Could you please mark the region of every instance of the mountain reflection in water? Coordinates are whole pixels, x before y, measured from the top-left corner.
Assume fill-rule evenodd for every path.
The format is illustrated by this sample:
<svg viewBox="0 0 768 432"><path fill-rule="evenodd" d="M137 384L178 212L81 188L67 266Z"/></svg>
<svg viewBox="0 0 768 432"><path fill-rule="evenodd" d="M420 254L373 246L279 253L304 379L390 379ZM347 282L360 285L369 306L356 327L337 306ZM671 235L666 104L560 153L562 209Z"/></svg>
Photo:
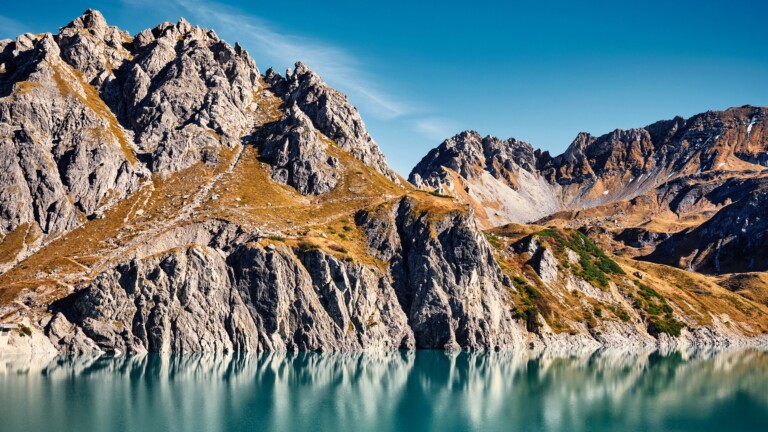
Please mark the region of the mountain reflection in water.
<svg viewBox="0 0 768 432"><path fill-rule="evenodd" d="M108 357L60 356L49 360L0 357L0 429L4 431L168 431L265 430L274 431L441 430L593 431L768 430L768 353L757 350L658 353L608 351L571 355L552 353L447 353L438 351L324 354L302 353L148 355Z"/></svg>

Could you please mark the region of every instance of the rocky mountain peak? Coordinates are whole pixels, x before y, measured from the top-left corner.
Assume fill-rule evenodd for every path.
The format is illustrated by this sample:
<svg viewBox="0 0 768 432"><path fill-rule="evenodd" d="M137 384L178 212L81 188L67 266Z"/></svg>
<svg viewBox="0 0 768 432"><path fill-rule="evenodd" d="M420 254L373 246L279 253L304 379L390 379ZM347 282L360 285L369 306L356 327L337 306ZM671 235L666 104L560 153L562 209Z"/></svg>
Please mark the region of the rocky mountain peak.
<svg viewBox="0 0 768 432"><path fill-rule="evenodd" d="M465 178L478 176L483 170L487 170L494 175L510 177L515 177L514 173L522 169L532 171L535 165L535 159L533 149L528 143L512 138L504 140L491 136L482 136L476 131L464 131L446 140L439 146L428 153L413 170L410 177L411 182L418 185L424 184L422 174L445 167L454 171Z"/></svg>
<svg viewBox="0 0 768 432"><path fill-rule="evenodd" d="M88 29L97 32L104 32L108 27L107 22L101 12L89 8L80 16L65 26L64 28L73 28Z"/></svg>
<svg viewBox="0 0 768 432"><path fill-rule="evenodd" d="M376 143L368 133L357 109L349 103L347 96L328 86L318 75L302 62L297 62L293 71L288 70L284 78L272 70L267 71L265 81L275 93L288 103L296 103L299 107L312 121L316 129L334 141L343 149L349 152L356 158L380 172L395 183L400 184L399 176L387 166L386 159Z"/></svg>

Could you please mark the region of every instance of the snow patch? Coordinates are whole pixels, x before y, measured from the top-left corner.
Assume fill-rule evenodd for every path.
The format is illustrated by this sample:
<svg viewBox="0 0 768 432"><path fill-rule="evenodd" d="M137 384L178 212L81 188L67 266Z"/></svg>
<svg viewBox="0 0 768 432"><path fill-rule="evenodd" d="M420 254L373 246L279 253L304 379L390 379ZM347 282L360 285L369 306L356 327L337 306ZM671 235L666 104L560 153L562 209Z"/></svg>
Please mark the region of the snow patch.
<svg viewBox="0 0 768 432"><path fill-rule="evenodd" d="M609 193L609 191L607 190L603 192L603 195L608 195Z"/></svg>
<svg viewBox="0 0 768 432"><path fill-rule="evenodd" d="M747 133L747 138L748 138L751 132L753 126L756 122L756 116L753 116L748 126L746 131Z"/></svg>

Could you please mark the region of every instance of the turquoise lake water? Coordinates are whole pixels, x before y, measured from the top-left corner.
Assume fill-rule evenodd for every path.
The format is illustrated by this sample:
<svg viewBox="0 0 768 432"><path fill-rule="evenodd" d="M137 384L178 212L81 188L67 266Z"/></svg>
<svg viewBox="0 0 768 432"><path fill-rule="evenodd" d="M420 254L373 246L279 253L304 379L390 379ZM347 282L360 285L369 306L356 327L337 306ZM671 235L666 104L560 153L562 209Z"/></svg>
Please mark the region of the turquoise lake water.
<svg viewBox="0 0 768 432"><path fill-rule="evenodd" d="M0 431L397 431L768 431L768 354L760 350L661 354L657 353L608 352L575 355L491 353L448 353L433 351L356 354L150 355L109 357L58 357L51 359L0 358Z"/></svg>

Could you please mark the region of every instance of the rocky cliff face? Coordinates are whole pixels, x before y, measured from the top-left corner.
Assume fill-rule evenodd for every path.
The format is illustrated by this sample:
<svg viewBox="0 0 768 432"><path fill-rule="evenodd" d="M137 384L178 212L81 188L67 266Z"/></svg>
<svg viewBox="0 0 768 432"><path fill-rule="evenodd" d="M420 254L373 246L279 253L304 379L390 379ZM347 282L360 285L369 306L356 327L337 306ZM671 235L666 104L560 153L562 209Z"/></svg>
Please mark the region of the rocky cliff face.
<svg viewBox="0 0 768 432"><path fill-rule="evenodd" d="M123 128L92 86L83 79L81 74L62 58L62 51L51 34L38 37L24 34L15 40L0 43L3 54L2 63L6 73L0 74L0 150L3 154L0 173L0 231L6 239L18 237L22 240L6 245L9 249L3 258L6 265L35 250L50 236L67 232L104 208L112 205L138 188L147 171L136 159L130 132Z"/></svg>
<svg viewBox="0 0 768 432"><path fill-rule="evenodd" d="M262 158L273 167L272 178L280 183L287 184L297 189L302 194L318 195L329 191L336 186L339 176L335 170L339 167L338 159L328 154L328 143L323 141L321 135L314 127L312 123L299 107L294 103L280 122L263 130L268 135L263 138Z"/></svg>
<svg viewBox="0 0 768 432"><path fill-rule="evenodd" d="M708 220L700 225L680 231L660 243L653 252L642 258L650 261L663 263L701 272L720 274L762 271L768 271L768 219L765 214L768 207L768 190L763 188L741 197L736 197L735 202L724 207Z"/></svg>
<svg viewBox="0 0 768 432"><path fill-rule="evenodd" d="M58 348L65 351L192 352L202 351L311 350L323 351L413 348L457 349L523 348L523 330L514 322L501 271L493 259L490 249L473 221L459 211L441 215L420 213L417 201L406 198L371 211L363 210L357 215L373 255L390 265L381 269L338 258L320 249L292 248L282 242L246 237L234 243L215 236L205 245L196 245L131 260L103 273L74 293L51 306L53 316L45 331Z"/></svg>

